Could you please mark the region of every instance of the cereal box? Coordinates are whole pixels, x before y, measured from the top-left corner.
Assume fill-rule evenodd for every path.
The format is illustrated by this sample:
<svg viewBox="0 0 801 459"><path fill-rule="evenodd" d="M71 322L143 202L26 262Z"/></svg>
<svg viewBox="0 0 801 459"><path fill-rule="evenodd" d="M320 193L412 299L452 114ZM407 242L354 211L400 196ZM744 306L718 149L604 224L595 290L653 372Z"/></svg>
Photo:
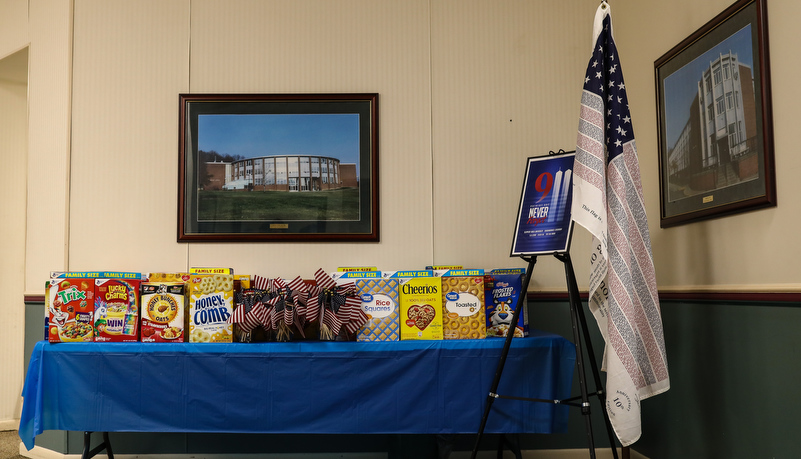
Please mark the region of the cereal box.
<svg viewBox="0 0 801 459"><path fill-rule="evenodd" d="M450 269L441 272L443 319L444 339L482 339L486 337L486 330L484 300L484 269Z"/></svg>
<svg viewBox="0 0 801 459"><path fill-rule="evenodd" d="M189 326L189 343L205 343L210 342L231 343L233 335L233 325L227 321L233 312L233 287L234 281L233 270L229 268L191 268L190 273L189 291L190 295Z"/></svg>
<svg viewBox="0 0 801 459"><path fill-rule="evenodd" d="M94 340L93 318L94 306L94 279L88 278L55 278L46 282L45 293L45 304L47 312L47 321L48 325L47 338L50 342L89 342Z"/></svg>
<svg viewBox="0 0 801 459"><path fill-rule="evenodd" d="M520 295L523 295L521 305L522 309L514 332L516 337L529 336L528 312L524 286L522 285L525 273L524 269L496 269L486 274L484 279L487 329L487 337L505 337L512 324L513 316Z"/></svg>
<svg viewBox="0 0 801 459"><path fill-rule="evenodd" d="M384 274L384 278L398 279L400 293L399 297L400 303L400 340L443 340L442 304L441 279L435 276L434 271L428 270L422 271L399 271Z"/></svg>
<svg viewBox="0 0 801 459"><path fill-rule="evenodd" d="M141 281L137 279L108 279L100 278L94 280L94 319L95 341L102 342L136 342L139 338L139 290Z"/></svg>
<svg viewBox="0 0 801 459"><path fill-rule="evenodd" d="M141 289L141 342L184 342L186 293L187 284L183 282L155 282L150 281L142 283Z"/></svg>
<svg viewBox="0 0 801 459"><path fill-rule="evenodd" d="M333 273L332 278L339 284L346 282L354 282L358 290L361 300L361 308L368 318L367 323L358 331L357 341L396 341L400 339L399 312L399 302L398 279L383 278L382 273L378 271L361 272L349 271Z"/></svg>

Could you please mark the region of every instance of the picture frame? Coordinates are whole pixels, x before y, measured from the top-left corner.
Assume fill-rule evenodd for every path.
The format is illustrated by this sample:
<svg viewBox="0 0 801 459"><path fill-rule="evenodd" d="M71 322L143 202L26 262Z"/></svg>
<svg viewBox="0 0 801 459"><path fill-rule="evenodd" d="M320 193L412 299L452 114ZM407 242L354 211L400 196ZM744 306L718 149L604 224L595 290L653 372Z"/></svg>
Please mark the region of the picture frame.
<svg viewBox="0 0 801 459"><path fill-rule="evenodd" d="M774 162L766 0L739 0L655 61L660 191L660 226L664 228L777 205Z"/></svg>
<svg viewBox="0 0 801 459"><path fill-rule="evenodd" d="M548 255L556 253L565 253L569 251L574 223L572 219L571 211L573 190L572 181L572 173L574 165L575 151L566 152L561 149L558 154L552 154L528 158L527 161L514 233L510 257L519 256Z"/></svg>
<svg viewBox="0 0 801 459"><path fill-rule="evenodd" d="M346 94L180 94L178 192L178 242L379 242L378 93Z"/></svg>

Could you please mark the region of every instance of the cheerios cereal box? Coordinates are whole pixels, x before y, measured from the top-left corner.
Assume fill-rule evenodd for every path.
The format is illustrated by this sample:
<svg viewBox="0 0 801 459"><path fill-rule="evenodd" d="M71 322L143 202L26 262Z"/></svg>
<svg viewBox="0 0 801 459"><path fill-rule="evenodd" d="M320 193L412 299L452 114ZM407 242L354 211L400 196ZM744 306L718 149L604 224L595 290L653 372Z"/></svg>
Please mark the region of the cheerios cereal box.
<svg viewBox="0 0 801 459"><path fill-rule="evenodd" d="M139 291L141 280L134 279L97 278L94 282L94 323L95 341L102 342L135 342L139 340Z"/></svg>
<svg viewBox="0 0 801 459"><path fill-rule="evenodd" d="M51 342L90 342L94 340L93 318L94 314L94 279L90 278L61 277L48 280L45 286L45 305L47 317L47 339Z"/></svg>
<svg viewBox="0 0 801 459"><path fill-rule="evenodd" d="M399 323L401 340L443 340L442 303L441 281L432 270L422 270L420 271L400 271L384 273L383 278L394 279L398 281L400 307L400 314Z"/></svg>
<svg viewBox="0 0 801 459"><path fill-rule="evenodd" d="M361 301L362 311L368 316L368 321L362 326L357 335L357 341L398 341L400 337L400 330L399 319L400 313L398 279L383 278L381 271L340 271L332 274L332 278L339 284L353 282L358 290Z"/></svg>
<svg viewBox="0 0 801 459"><path fill-rule="evenodd" d="M437 272L441 277L444 339L482 339L486 337L486 330L484 300L484 269L450 269Z"/></svg>
<svg viewBox="0 0 801 459"><path fill-rule="evenodd" d="M525 288L523 285L525 269L495 269L484 275L487 337L506 337L510 328L514 328L515 337L524 337L529 335L529 329L527 305ZM512 326L513 317L520 295L523 295L521 305L522 309L519 315L517 324Z"/></svg>
<svg viewBox="0 0 801 459"><path fill-rule="evenodd" d="M186 289L188 285L180 280L177 281L151 281L143 282L141 286L141 342L184 342L186 337L185 332L185 308L187 300Z"/></svg>
<svg viewBox="0 0 801 459"><path fill-rule="evenodd" d="M209 342L226 343L231 343L233 335L232 323L227 322L233 311L233 295L234 281L233 270L229 268L191 268L190 273L189 291L190 297L189 320L189 343L205 343Z"/></svg>

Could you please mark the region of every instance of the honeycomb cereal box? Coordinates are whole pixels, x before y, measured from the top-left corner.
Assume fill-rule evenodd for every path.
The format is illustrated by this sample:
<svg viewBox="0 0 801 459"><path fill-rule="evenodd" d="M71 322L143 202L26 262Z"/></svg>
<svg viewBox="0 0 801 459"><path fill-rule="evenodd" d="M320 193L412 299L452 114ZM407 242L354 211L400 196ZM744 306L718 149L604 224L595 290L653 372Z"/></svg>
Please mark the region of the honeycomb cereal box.
<svg viewBox="0 0 801 459"><path fill-rule="evenodd" d="M141 280L133 279L97 278L94 282L94 319L95 341L102 342L136 342L139 338L139 291Z"/></svg>
<svg viewBox="0 0 801 459"><path fill-rule="evenodd" d="M486 330L484 300L484 269L451 269L437 273L441 275L444 339L482 339L486 337Z"/></svg>
<svg viewBox="0 0 801 459"><path fill-rule="evenodd" d="M441 279L431 270L423 270L421 271L398 271L384 274L384 278L397 279L399 288L400 312L400 340L442 340L443 336Z"/></svg>
<svg viewBox="0 0 801 459"><path fill-rule="evenodd" d="M143 282L141 286L141 342L185 342L185 320L186 292L187 284L182 281L151 281Z"/></svg>
<svg viewBox="0 0 801 459"><path fill-rule="evenodd" d="M398 341L400 337L398 280L383 277L381 272L377 271L360 272L354 271L341 271L331 275L338 284L349 282L354 282L359 292L362 309L368 317L368 321L358 332L357 341Z"/></svg>
<svg viewBox="0 0 801 459"><path fill-rule="evenodd" d="M234 281L233 270L229 268L191 268L190 273L189 290L190 298L189 321L189 343L206 343L210 342L223 343L231 343L233 335L232 324L227 322L233 311L233 293Z"/></svg>
<svg viewBox="0 0 801 459"><path fill-rule="evenodd" d="M525 273L525 269L495 269L486 274L484 279L487 331L487 337L505 337L512 326L513 315L519 298L523 295L521 306L522 308L518 321L514 328L515 337L524 337L529 335L529 329L527 305L523 283Z"/></svg>
<svg viewBox="0 0 801 459"><path fill-rule="evenodd" d="M58 278L47 280L45 288L45 305L47 313L47 339L51 342L90 342L94 340L93 316L94 312L94 278L70 278Z"/></svg>

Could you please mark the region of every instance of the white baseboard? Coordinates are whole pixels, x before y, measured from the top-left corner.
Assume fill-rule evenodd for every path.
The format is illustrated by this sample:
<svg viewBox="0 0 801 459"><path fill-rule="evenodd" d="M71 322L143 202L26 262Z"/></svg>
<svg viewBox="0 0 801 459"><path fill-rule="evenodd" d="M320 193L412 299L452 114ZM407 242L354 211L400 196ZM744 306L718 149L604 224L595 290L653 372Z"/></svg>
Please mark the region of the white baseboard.
<svg viewBox="0 0 801 459"><path fill-rule="evenodd" d="M0 431L5 431L16 430L18 429L20 424L20 420L19 419L13 420L0 420Z"/></svg>
<svg viewBox="0 0 801 459"><path fill-rule="evenodd" d="M280 459L387 459L387 453L318 453L314 454L196 454L166 455L162 454L142 455L127 455L115 454L115 459L257 459ZM585 459L588 454L586 449L561 449L557 450L534 450L522 451L523 459ZM81 454L61 454L45 448L35 447L29 451L20 442L20 455L33 459L80 459ZM596 459L612 459L613 455L610 449L596 449ZM494 451L482 451L477 455L477 459L495 459L498 454ZM450 459L463 459L470 458L471 452L455 452L450 455ZM648 459L647 457L630 449L630 459ZM103 458L102 452L96 457ZM620 449L617 457L621 456Z"/></svg>

